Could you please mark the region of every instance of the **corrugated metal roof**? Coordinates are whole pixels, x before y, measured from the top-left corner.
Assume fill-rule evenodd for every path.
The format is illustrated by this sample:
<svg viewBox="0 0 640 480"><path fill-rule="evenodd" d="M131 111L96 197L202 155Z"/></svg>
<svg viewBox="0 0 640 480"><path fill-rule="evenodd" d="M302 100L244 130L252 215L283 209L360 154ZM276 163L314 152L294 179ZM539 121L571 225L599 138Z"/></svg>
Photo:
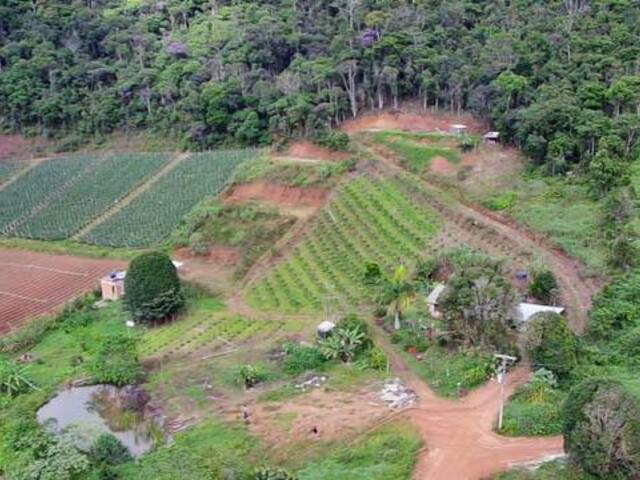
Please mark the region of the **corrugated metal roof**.
<svg viewBox="0 0 640 480"><path fill-rule="evenodd" d="M527 322L535 315L539 313L551 312L559 314L563 313L565 309L563 307L559 307L542 305L526 303L520 303L518 306L518 314L522 322Z"/></svg>

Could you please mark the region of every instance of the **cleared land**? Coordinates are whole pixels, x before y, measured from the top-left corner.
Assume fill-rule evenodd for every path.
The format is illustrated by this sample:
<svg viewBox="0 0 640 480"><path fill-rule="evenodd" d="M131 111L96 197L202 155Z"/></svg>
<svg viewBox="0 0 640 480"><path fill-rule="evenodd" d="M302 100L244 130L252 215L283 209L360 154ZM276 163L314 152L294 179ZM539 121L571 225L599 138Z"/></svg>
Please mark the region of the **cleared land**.
<svg viewBox="0 0 640 480"><path fill-rule="evenodd" d="M99 278L112 270L124 267L125 263L111 260L93 260L69 256L51 255L15 250L0 249L0 268L2 272L0 276L0 334L5 334L22 326L27 319L52 312L68 301L97 287Z"/></svg>

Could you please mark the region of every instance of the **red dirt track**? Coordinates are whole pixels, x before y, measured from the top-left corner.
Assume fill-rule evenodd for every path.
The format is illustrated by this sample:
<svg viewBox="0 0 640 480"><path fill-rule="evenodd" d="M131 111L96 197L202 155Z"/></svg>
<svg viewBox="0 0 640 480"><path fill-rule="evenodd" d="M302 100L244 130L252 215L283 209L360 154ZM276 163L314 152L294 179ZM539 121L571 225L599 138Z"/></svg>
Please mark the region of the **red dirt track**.
<svg viewBox="0 0 640 480"><path fill-rule="evenodd" d="M98 287L98 279L113 270L125 267L127 263L113 260L100 260L61 255L54 255L7 249L0 249L0 335L8 333L24 325L28 319L41 315L53 312L67 302Z"/></svg>

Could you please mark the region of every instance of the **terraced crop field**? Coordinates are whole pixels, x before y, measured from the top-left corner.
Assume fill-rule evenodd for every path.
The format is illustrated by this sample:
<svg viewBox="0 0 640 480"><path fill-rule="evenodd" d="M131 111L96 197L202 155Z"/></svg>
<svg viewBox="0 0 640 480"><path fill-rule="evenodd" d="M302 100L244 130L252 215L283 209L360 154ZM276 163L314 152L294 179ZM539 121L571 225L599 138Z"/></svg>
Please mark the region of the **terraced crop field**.
<svg viewBox="0 0 640 480"><path fill-rule="evenodd" d="M176 227L182 218L206 197L217 195L228 185L237 167L242 163L258 155L260 151L251 149L216 151L194 154L182 161L150 188L143 192L124 208L85 234L81 240L94 244L113 247L143 247L157 244L168 236Z"/></svg>
<svg viewBox="0 0 640 480"><path fill-rule="evenodd" d="M428 243L438 230L438 218L434 211L412 202L392 181L363 176L345 185L334 200L323 210L313 227L283 262L270 271L268 275L250 286L246 296L250 305L260 309L290 312L319 311L327 298L336 297L351 306L363 303L367 298L368 293L362 283L362 276L366 262L376 261L389 272L401 261L412 259L424 251Z"/></svg>
<svg viewBox="0 0 640 480"><path fill-rule="evenodd" d="M157 327L148 331L143 337L140 347L140 353L142 357L174 356L181 356L200 351L210 352L222 347L237 344L256 336L269 336L274 334L283 326L283 322L275 321L255 320L226 312L215 315L204 311L163 327Z"/></svg>
<svg viewBox="0 0 640 480"><path fill-rule="evenodd" d="M44 240L56 240L68 238L101 213L114 205L132 190L149 178L171 159L171 154L153 153L151 154L136 154L108 156L100 159L84 171L80 178L57 196L53 196L47 204L34 215L26 219L16 227L12 234L16 236Z"/></svg>

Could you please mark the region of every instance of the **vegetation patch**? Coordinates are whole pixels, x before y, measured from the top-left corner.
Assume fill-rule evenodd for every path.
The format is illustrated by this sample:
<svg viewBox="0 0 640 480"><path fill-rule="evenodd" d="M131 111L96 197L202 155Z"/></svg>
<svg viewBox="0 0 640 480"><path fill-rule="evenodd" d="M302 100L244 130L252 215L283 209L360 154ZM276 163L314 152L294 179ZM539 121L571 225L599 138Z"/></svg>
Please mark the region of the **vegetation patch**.
<svg viewBox="0 0 640 480"><path fill-rule="evenodd" d="M406 167L414 173L423 173L434 157L442 157L454 164L460 163L460 157L458 152L455 147L445 146L441 145L446 137L437 134L423 135L418 138L424 141L416 141L416 137L411 134L399 135L393 132L376 133L374 137L375 141L387 146L400 155ZM425 143L424 140L430 140L434 139L434 144Z"/></svg>
<svg viewBox="0 0 640 480"><path fill-rule="evenodd" d="M216 201L203 203L187 216L173 237L175 245L180 246L188 245L194 255L206 257L213 246L220 246L231 247L240 254L240 261L236 263L234 271L235 278L240 278L245 274L258 258L270 249L295 222L295 218L279 214L277 209L252 202L244 204L231 204L223 205Z"/></svg>

